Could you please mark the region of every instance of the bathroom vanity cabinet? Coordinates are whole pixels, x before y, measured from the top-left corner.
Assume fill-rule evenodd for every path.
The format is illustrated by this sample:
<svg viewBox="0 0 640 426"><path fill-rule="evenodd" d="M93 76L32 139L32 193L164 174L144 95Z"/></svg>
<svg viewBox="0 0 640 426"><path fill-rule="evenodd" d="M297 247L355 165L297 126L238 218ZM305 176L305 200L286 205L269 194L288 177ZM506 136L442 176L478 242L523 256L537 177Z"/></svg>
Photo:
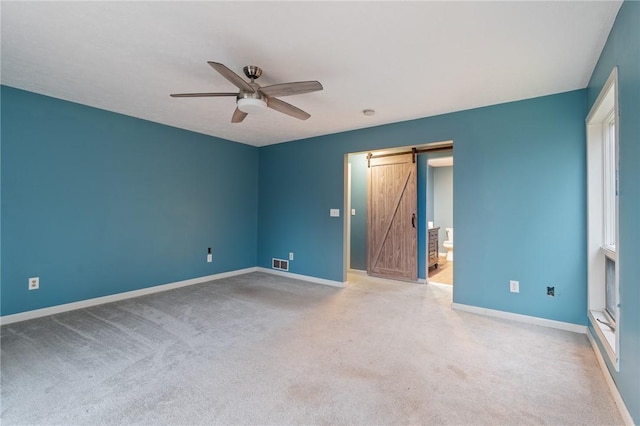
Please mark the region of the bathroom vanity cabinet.
<svg viewBox="0 0 640 426"><path fill-rule="evenodd" d="M439 227L437 227L428 229L427 259L428 267L429 268L433 267L437 268L439 255L438 248L438 239Z"/></svg>

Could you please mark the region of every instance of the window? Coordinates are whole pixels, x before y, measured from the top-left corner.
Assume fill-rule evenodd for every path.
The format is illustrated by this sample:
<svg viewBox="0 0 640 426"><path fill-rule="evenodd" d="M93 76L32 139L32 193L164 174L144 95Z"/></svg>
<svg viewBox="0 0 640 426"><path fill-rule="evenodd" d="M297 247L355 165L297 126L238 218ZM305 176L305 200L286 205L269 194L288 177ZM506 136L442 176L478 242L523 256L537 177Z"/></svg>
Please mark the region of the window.
<svg viewBox="0 0 640 426"><path fill-rule="evenodd" d="M608 317L609 322L615 324L617 299L615 266L616 260L616 235L617 213L616 199L617 195L616 186L617 167L616 152L615 121L615 112L613 107L602 124L603 134L602 142L603 162L603 223L604 231L602 248L604 256L605 268L604 280L605 284L605 313Z"/></svg>
<svg viewBox="0 0 640 426"><path fill-rule="evenodd" d="M618 196L617 192L618 162L618 135L617 84L617 69L614 69L604 86L587 119L588 235L588 300L589 318L599 340L615 369L619 370L619 342L617 330L619 326L619 309L618 272L619 268L617 242L619 233L618 220Z"/></svg>

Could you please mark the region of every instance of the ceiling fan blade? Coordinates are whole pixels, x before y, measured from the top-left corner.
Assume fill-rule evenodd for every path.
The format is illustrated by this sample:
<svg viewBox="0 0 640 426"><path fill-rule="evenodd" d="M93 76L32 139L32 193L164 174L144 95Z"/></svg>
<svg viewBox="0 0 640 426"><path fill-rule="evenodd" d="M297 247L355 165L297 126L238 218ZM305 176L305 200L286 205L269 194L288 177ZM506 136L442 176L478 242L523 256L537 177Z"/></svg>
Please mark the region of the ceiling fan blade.
<svg viewBox="0 0 640 426"><path fill-rule="evenodd" d="M282 101L276 98L267 98L267 105L268 107L280 112L302 120L307 120L310 116L310 114L292 105Z"/></svg>
<svg viewBox="0 0 640 426"><path fill-rule="evenodd" d="M234 72L223 64L210 61L207 63L233 84L240 89L247 91L253 94L255 91L246 81Z"/></svg>
<svg viewBox="0 0 640 426"><path fill-rule="evenodd" d="M323 87L319 81L303 81L301 82L294 82L272 85L259 88L262 93L268 96L286 96L306 93L323 90Z"/></svg>
<svg viewBox="0 0 640 426"><path fill-rule="evenodd" d="M238 96L238 93L182 93L180 94L170 94L171 97L215 97L234 96Z"/></svg>
<svg viewBox="0 0 640 426"><path fill-rule="evenodd" d="M231 122L234 123L238 123L243 121L244 119L248 114L236 108L233 114Z"/></svg>

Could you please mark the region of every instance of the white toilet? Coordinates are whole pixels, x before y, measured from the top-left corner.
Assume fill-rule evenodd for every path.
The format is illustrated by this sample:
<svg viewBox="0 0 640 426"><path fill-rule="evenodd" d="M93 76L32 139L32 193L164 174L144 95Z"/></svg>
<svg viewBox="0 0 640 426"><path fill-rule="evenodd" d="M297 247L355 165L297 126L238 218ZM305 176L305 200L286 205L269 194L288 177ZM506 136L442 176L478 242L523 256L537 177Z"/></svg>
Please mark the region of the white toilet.
<svg viewBox="0 0 640 426"><path fill-rule="evenodd" d="M453 228L445 228L447 238L445 242L443 243L443 247L447 250L446 259L448 261L453 261Z"/></svg>

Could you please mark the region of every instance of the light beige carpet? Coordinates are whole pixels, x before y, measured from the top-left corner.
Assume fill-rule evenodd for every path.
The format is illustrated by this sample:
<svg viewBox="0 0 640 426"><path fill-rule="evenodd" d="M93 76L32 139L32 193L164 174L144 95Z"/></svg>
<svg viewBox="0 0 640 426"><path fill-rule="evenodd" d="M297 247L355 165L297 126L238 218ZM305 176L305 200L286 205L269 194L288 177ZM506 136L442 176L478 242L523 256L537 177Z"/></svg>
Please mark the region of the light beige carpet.
<svg viewBox="0 0 640 426"><path fill-rule="evenodd" d="M272 424L276 425L313 424L395 425L400 424L577 424L621 424L619 417L593 353L584 335L451 311L451 287L387 281L354 275L345 290L259 273L251 274L10 325L1 328L1 425L28 424L88 425L171 424Z"/></svg>

